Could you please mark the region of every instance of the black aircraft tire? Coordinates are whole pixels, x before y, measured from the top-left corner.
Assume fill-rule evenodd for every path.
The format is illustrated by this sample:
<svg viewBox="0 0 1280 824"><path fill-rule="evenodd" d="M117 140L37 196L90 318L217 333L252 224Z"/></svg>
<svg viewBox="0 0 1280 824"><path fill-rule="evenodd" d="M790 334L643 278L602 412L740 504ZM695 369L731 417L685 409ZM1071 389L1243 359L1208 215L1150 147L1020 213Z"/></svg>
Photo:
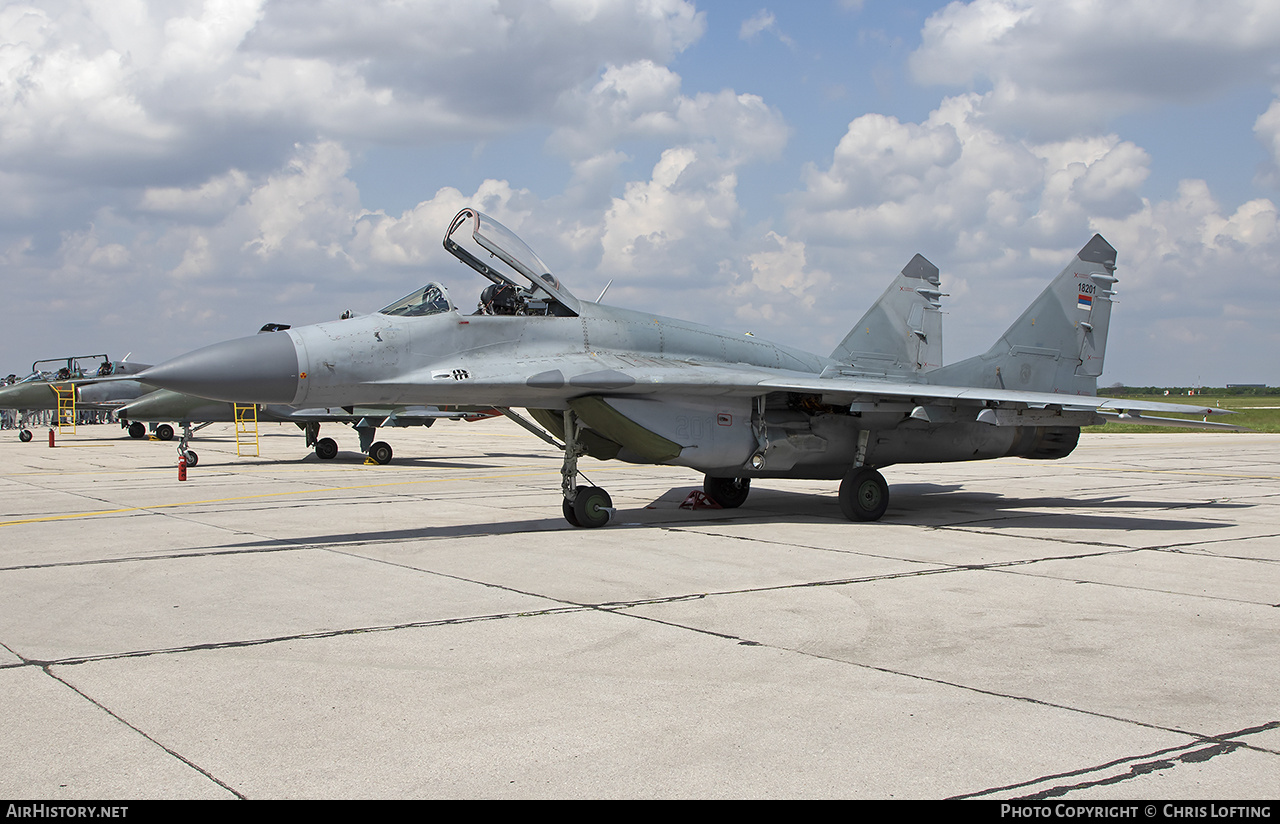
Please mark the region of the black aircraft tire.
<svg viewBox="0 0 1280 824"><path fill-rule="evenodd" d="M19 433L19 438L21 442L30 442L33 438L32 432L28 429L22 429Z"/></svg>
<svg viewBox="0 0 1280 824"><path fill-rule="evenodd" d="M187 467L195 467L198 463L198 456L196 452L192 450L187 450L184 454Z"/></svg>
<svg viewBox="0 0 1280 824"><path fill-rule="evenodd" d="M726 510L741 507L746 501L750 491L750 478L721 478L708 475L704 477L703 489L706 496Z"/></svg>
<svg viewBox="0 0 1280 824"><path fill-rule="evenodd" d="M579 526L585 528L595 528L604 526L609 522L612 505L611 498L603 488L582 486L578 488L575 500L573 504L573 511Z"/></svg>
<svg viewBox="0 0 1280 824"><path fill-rule="evenodd" d="M388 464L392 461L393 452L392 447L385 442L375 442L369 449L368 454L377 464L384 465Z"/></svg>
<svg viewBox="0 0 1280 824"><path fill-rule="evenodd" d="M869 467L862 467L851 470L842 481L839 491L839 500L842 511L849 520L866 522L879 520L887 509L889 498L888 486L883 477L878 471Z"/></svg>
<svg viewBox="0 0 1280 824"><path fill-rule="evenodd" d="M162 441L170 441L174 436L174 431L173 427L167 424L159 424L155 430L155 434L158 439Z"/></svg>
<svg viewBox="0 0 1280 824"><path fill-rule="evenodd" d="M565 520L575 527L581 527L581 526L574 511L574 505L566 500L562 500L562 512Z"/></svg>
<svg viewBox="0 0 1280 824"><path fill-rule="evenodd" d="M131 422L128 428L128 433L131 438L139 439L145 438L147 433L146 426L140 422Z"/></svg>
<svg viewBox="0 0 1280 824"><path fill-rule="evenodd" d="M323 438L316 442L315 447L315 453L321 459L328 460L334 458L338 453L338 446L332 438Z"/></svg>

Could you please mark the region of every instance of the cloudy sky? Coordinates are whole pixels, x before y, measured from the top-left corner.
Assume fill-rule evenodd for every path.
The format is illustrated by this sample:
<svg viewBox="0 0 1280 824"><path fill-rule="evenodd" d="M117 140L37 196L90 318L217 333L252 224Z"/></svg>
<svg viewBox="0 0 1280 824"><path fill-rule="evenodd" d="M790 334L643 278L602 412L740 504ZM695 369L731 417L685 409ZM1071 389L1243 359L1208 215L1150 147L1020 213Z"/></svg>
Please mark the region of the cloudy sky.
<svg viewBox="0 0 1280 824"><path fill-rule="evenodd" d="M612 279L607 302L728 327L827 354L914 253L921 252L943 271L947 363L983 351L1096 231L1118 248L1120 281L1103 384L1280 383L1280 5L1272 0L980 0L958 3L838 0L762 5L684 0L171 0L54 0L0 5L0 269L4 312L0 373L25 372L36 358L99 352L153 363L215 341L251 333L265 322L309 323L377 309L430 280L441 280L468 311L484 283L440 248L448 219L472 204L519 232L573 291L591 299Z"/></svg>

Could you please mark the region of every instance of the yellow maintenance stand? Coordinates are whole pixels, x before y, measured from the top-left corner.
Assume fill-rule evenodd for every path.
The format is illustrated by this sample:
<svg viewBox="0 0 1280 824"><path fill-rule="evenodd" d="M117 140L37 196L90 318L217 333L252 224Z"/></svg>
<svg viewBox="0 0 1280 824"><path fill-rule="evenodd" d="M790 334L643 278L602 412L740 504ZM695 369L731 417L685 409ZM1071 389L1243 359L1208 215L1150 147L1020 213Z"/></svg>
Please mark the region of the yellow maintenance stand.
<svg viewBox="0 0 1280 824"><path fill-rule="evenodd" d="M242 404L236 403L233 405L236 430L236 437L237 455L241 457L251 454L247 450L253 449L252 456L259 456L259 437L256 404Z"/></svg>
<svg viewBox="0 0 1280 824"><path fill-rule="evenodd" d="M52 387L57 397L58 404L57 413L58 434L74 434L76 430L76 395L75 386L71 384L53 384Z"/></svg>

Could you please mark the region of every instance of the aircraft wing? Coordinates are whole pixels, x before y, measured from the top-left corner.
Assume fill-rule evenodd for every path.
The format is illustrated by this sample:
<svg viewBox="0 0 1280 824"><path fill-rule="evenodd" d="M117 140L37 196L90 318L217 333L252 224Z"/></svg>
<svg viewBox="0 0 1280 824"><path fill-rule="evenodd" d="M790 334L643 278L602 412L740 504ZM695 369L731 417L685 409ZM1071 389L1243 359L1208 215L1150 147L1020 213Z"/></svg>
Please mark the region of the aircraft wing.
<svg viewBox="0 0 1280 824"><path fill-rule="evenodd" d="M491 390L495 394L480 393L494 405L533 406L520 395L531 390L551 391L557 396L678 394L688 396L757 396L772 392L791 392L821 396L823 403L864 407L890 404L971 409L975 419L996 425L1051 425L1064 413L1089 416L1087 422L1056 421L1068 425L1094 424L1114 419L1129 423L1209 429L1242 430L1237 426L1192 420L1145 417L1144 413L1186 414L1202 417L1234 413L1213 407L1091 396L897 381L835 373L823 375L743 364L685 361L621 355L576 354L539 362L556 368L537 371L536 362L524 361L503 364L491 375L473 367L467 372L476 387ZM450 383L451 370L435 369L385 383Z"/></svg>
<svg viewBox="0 0 1280 824"><path fill-rule="evenodd" d="M996 425L1038 425L1052 422L1052 417L1064 413L1090 412L1102 419L1137 424L1231 431L1244 431L1243 427L1229 424L1179 418L1148 417L1143 412L1195 415L1205 419L1211 415L1235 414L1231 411L1214 407L1092 396L986 388L907 383L891 383L843 376L796 381L784 379L763 381L760 386L775 391L812 392L821 393L827 402L847 400L851 403L907 402L923 406L936 405L973 408L977 413L974 419ZM1049 414L1027 415L1042 410Z"/></svg>
<svg viewBox="0 0 1280 824"><path fill-rule="evenodd" d="M1207 416L1236 414L1220 408L1130 399L1120 399L1080 395L916 383L892 383L863 378L834 376L802 379L774 378L763 381L757 386L774 391L809 392L822 394L825 402L875 405L884 402L973 408L976 420L1000 426L1053 424L1054 418L1066 413L1092 413L1100 419L1088 423L1102 423L1109 420L1126 423L1228 431L1245 431L1245 427L1208 421ZM1200 416L1202 420L1146 416L1147 412ZM1063 424L1076 425L1064 420Z"/></svg>
<svg viewBox="0 0 1280 824"><path fill-rule="evenodd" d="M1196 415L1233 414L1219 408L1080 395L915 383L894 383L851 377L820 377L807 380L778 379L762 381L759 385L772 391L816 392L829 397L838 397L864 401L879 398L942 402L951 401L957 404L992 407L1008 405L1032 408L1051 406L1083 410L1146 411Z"/></svg>

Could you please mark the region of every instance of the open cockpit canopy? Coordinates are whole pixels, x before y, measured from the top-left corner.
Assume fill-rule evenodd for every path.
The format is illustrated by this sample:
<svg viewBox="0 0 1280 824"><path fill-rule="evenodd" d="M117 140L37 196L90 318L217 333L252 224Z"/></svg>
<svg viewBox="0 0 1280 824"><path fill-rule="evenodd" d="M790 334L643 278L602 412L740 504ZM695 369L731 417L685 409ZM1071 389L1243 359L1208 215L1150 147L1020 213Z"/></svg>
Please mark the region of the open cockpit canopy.
<svg viewBox="0 0 1280 824"><path fill-rule="evenodd" d="M19 382L27 382L78 379L89 377L105 377L113 374L117 367L106 354L98 354L41 360L33 363L31 373ZM45 364L57 364L59 368L48 368Z"/></svg>
<svg viewBox="0 0 1280 824"><path fill-rule="evenodd" d="M510 287L521 305L517 314L548 314L562 316L577 316L581 306L577 298L563 286L536 254L514 233L498 222L474 209L464 208L452 221L444 239L444 246L452 254L499 287ZM480 249L469 250L461 245L454 236L467 224L472 225L471 238ZM481 258L485 252L491 257L506 265L501 269L489 265Z"/></svg>

